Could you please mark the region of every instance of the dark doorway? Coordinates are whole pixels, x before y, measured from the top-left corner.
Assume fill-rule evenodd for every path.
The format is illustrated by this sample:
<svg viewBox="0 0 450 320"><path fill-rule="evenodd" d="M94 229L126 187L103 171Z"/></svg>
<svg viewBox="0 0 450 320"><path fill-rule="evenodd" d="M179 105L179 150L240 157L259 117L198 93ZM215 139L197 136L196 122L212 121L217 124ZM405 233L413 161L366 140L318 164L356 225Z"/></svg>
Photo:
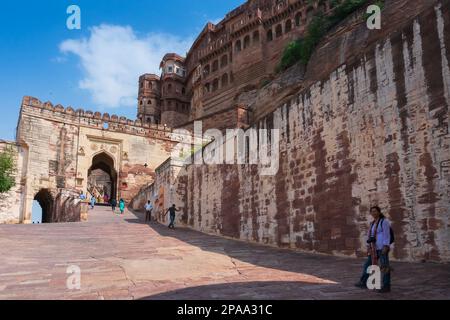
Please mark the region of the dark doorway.
<svg viewBox="0 0 450 320"><path fill-rule="evenodd" d="M92 165L88 172L88 192L90 196L94 195L97 199L97 203L107 203L113 198L117 198L117 173L114 167L114 161L112 157L105 153L101 153L93 157Z"/></svg>
<svg viewBox="0 0 450 320"><path fill-rule="evenodd" d="M41 222L44 223L52 223L53 221L53 215L54 203L53 198L50 192L46 189L41 189L36 195L34 199L34 200L38 202L42 210L42 217Z"/></svg>

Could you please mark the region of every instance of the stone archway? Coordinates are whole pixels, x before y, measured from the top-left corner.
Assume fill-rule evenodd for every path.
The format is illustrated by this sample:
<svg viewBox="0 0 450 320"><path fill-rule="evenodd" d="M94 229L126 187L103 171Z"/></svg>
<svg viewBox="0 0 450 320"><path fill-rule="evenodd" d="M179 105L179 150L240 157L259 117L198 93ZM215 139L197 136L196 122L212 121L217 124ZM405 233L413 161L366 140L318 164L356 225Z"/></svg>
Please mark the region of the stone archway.
<svg viewBox="0 0 450 320"><path fill-rule="evenodd" d="M52 223L54 219L54 200L49 190L45 189L41 189L35 196L34 200L38 202L41 207L42 211L42 220L41 218L42 223Z"/></svg>
<svg viewBox="0 0 450 320"><path fill-rule="evenodd" d="M114 159L110 155L105 152L101 152L93 157L91 166L88 171L88 193L97 197L100 203L105 202L104 196L107 196L108 201L113 198L117 198L117 171L115 170Z"/></svg>

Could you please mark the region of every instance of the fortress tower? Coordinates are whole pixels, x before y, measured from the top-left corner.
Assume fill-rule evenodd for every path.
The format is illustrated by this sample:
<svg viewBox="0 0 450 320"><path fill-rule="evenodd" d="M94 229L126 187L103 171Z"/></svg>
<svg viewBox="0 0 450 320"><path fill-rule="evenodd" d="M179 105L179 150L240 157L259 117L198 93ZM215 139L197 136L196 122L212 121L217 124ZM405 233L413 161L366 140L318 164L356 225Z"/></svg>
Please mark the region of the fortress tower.
<svg viewBox="0 0 450 320"><path fill-rule="evenodd" d="M138 109L138 113L137 117L142 123L159 124L161 123L161 119L160 90L160 79L157 75L151 74L143 74L139 79Z"/></svg>
<svg viewBox="0 0 450 320"><path fill-rule="evenodd" d="M161 78L161 123L171 127L176 127L188 121L190 112L190 98L187 94L185 85L187 72L184 64L185 60L184 58L174 53L170 53L165 55L161 63L160 67L162 71Z"/></svg>

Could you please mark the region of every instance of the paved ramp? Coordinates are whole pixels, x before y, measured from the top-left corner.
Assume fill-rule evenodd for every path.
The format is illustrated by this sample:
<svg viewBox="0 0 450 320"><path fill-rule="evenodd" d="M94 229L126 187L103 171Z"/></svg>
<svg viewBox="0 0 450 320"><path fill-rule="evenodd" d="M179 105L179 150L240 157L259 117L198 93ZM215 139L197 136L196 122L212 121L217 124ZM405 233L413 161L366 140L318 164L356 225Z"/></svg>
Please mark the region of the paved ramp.
<svg viewBox="0 0 450 320"><path fill-rule="evenodd" d="M203 234L186 229L169 230L166 226L155 224L144 224L142 216L128 212L123 216L115 215L108 208L99 207L90 212L89 222L81 223L31 225L0 225L0 299L432 299L450 299L450 270L449 265L394 263L393 292L386 296L354 288L353 284L360 274L362 261L353 259L301 253L265 247ZM67 283L69 266L77 266L81 271L80 289L68 290Z"/></svg>

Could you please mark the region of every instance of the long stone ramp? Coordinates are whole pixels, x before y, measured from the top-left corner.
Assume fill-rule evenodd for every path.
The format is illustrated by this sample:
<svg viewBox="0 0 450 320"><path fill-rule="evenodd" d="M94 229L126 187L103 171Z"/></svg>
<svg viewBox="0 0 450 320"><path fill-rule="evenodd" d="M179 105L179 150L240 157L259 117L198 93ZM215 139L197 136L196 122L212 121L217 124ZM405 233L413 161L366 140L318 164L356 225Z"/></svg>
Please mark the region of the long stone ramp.
<svg viewBox="0 0 450 320"><path fill-rule="evenodd" d="M145 224L142 215L129 212L122 216L112 213L111 208L97 207L89 213L89 222L33 225L0 225L0 299L264 299L450 299L450 269L447 265L427 264L393 263L393 292L385 296L352 287L361 272L362 260L310 254L261 246L204 234L184 228L169 230L166 226L155 223ZM76 275L69 273L80 268L80 289L67 286Z"/></svg>

